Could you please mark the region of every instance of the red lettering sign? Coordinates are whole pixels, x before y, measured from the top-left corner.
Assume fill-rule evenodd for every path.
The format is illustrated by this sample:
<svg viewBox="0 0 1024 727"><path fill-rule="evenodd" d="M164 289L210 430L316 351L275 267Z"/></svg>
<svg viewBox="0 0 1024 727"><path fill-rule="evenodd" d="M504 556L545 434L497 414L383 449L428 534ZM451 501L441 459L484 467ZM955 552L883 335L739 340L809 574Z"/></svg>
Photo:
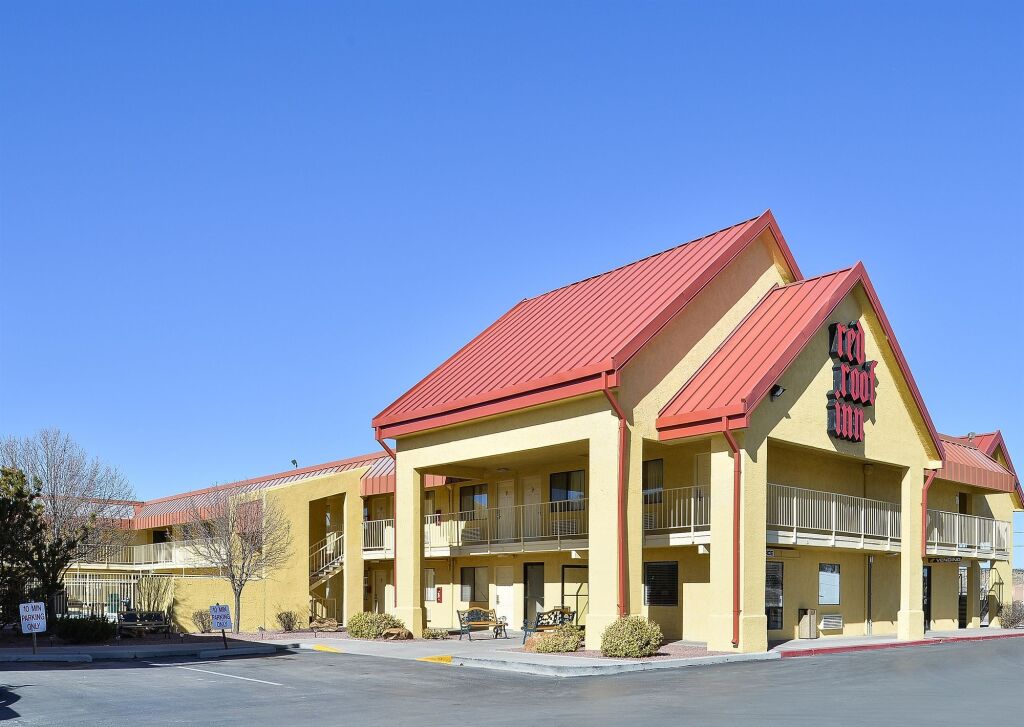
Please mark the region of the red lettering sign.
<svg viewBox="0 0 1024 727"><path fill-rule="evenodd" d="M866 357L865 334L859 321L847 324L834 323L829 326L830 337L829 348L830 356L834 361L832 390L828 392L828 433L834 438L857 442L864 442L865 407L874 406L877 384L876 369L877 361L868 361Z"/></svg>

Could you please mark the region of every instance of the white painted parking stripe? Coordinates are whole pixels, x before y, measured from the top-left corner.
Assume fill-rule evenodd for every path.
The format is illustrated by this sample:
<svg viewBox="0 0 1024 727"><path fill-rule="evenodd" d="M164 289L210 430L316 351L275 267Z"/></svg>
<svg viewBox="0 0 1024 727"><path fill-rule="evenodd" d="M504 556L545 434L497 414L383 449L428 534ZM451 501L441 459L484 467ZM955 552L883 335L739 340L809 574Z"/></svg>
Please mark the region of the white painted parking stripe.
<svg viewBox="0 0 1024 727"><path fill-rule="evenodd" d="M260 683L277 686L284 686L284 684L252 678L213 671L211 670L199 669L192 667L175 665L176 668L199 672L232 678Z"/></svg>

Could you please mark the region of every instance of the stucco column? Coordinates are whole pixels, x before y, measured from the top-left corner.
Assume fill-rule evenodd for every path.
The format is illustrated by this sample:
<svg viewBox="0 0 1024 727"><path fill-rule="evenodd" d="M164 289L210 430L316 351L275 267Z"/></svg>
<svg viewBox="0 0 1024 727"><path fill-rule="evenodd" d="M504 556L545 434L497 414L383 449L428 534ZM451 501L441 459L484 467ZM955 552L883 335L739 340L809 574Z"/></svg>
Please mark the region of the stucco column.
<svg viewBox="0 0 1024 727"><path fill-rule="evenodd" d="M733 578L734 461L731 449L724 437L715 436L711 459L711 494L710 611L708 649L729 652L763 652L767 650L767 622L764 607L766 543L767 441L740 443L741 476L739 561L740 565L740 596L739 645L733 646Z"/></svg>
<svg viewBox="0 0 1024 727"><path fill-rule="evenodd" d="M423 478L403 457L399 451L396 462L396 481L395 566L396 580L394 584L396 599L395 613L416 637L422 636L425 620L422 584L423 556L423 521L422 512L423 490Z"/></svg>
<svg viewBox="0 0 1024 727"><path fill-rule="evenodd" d="M344 527L344 554L342 604L342 622L347 623L350 617L364 610L364 567L362 555L363 501L358 492L349 490L345 495L343 509Z"/></svg>
<svg viewBox="0 0 1024 727"><path fill-rule="evenodd" d="M642 488L643 436L629 428L628 433L628 454L626 515L627 531L627 565L626 569L628 598L627 609L629 614L641 614L643 607L643 506Z"/></svg>
<svg viewBox="0 0 1024 727"><path fill-rule="evenodd" d="M586 622L586 636L587 648L600 649L600 640L605 628L618 617L618 529L617 525L618 469L618 419L610 413L591 432L589 439L588 528L589 537L588 566L589 609Z"/></svg>
<svg viewBox="0 0 1024 727"><path fill-rule="evenodd" d="M980 628L980 567L978 561L972 560L967 562L967 628Z"/></svg>
<svg viewBox="0 0 1024 727"><path fill-rule="evenodd" d="M918 465L907 469L901 484L901 541L900 564L900 605L897 621L897 637L902 640L920 640L924 634L923 587L923 552L921 539L922 527L922 505L924 478L924 469Z"/></svg>

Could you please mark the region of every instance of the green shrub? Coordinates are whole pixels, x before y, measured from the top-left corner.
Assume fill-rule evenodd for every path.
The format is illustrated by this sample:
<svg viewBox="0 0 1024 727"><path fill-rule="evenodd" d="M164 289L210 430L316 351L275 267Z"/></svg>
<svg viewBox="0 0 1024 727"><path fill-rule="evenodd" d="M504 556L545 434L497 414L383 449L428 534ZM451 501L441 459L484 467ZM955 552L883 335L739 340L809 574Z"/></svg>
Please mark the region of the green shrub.
<svg viewBox="0 0 1024 727"><path fill-rule="evenodd" d="M193 611L191 619L199 633L209 633L212 629L212 617L208 609L204 609Z"/></svg>
<svg viewBox="0 0 1024 727"><path fill-rule="evenodd" d="M66 642L74 644L95 643L107 641L113 638L116 634L117 628L116 624L98 616L90 616L82 618L66 617L57 617L54 621L54 631L59 638Z"/></svg>
<svg viewBox="0 0 1024 727"><path fill-rule="evenodd" d="M423 633L423 638L431 640L443 640L449 638L449 633L447 629L435 628L426 628Z"/></svg>
<svg viewBox="0 0 1024 727"><path fill-rule="evenodd" d="M581 627L571 624L564 624L550 631L537 640L534 647L537 653L567 653L577 651L583 643L584 633Z"/></svg>
<svg viewBox="0 0 1024 727"><path fill-rule="evenodd" d="M294 631L300 619L299 614L294 611L283 611L276 614L276 619L280 625L284 632L289 632Z"/></svg>
<svg viewBox="0 0 1024 727"><path fill-rule="evenodd" d="M350 637L362 639L380 639L386 630L394 628L405 628L404 623L392 614L367 612L356 613L347 620L346 631Z"/></svg>
<svg viewBox="0 0 1024 727"><path fill-rule="evenodd" d="M999 613L1000 624L1002 628L1018 628L1024 625L1024 601L1013 601L1002 606Z"/></svg>
<svg viewBox="0 0 1024 727"><path fill-rule="evenodd" d="M661 646L663 638L662 632L658 624L640 616L628 616L619 618L607 627L602 636L601 647L602 654L607 657L638 658L654 655Z"/></svg>

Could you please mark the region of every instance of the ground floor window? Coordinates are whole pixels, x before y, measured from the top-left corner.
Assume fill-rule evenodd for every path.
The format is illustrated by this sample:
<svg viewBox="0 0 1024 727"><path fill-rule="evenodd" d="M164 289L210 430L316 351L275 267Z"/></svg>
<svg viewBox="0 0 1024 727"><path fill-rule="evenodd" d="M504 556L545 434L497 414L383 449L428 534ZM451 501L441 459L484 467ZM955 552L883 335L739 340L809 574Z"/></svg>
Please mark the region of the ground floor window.
<svg viewBox="0 0 1024 727"><path fill-rule="evenodd" d="M431 568L426 568L423 575L424 595L424 600L427 602L432 602L436 601L436 576L435 569Z"/></svg>
<svg viewBox="0 0 1024 727"><path fill-rule="evenodd" d="M783 628L783 562L767 561L766 566L765 597L765 611L767 618L767 630L779 630Z"/></svg>
<svg viewBox="0 0 1024 727"><path fill-rule="evenodd" d="M644 604L650 606L678 606L678 561L667 561L665 562L649 562L644 564Z"/></svg>
<svg viewBox="0 0 1024 727"><path fill-rule="evenodd" d="M486 602L489 600L488 591L488 567L461 567L461 600L467 602Z"/></svg>
<svg viewBox="0 0 1024 727"><path fill-rule="evenodd" d="M819 594L818 601L819 605L840 605L840 565L832 563L819 563Z"/></svg>

